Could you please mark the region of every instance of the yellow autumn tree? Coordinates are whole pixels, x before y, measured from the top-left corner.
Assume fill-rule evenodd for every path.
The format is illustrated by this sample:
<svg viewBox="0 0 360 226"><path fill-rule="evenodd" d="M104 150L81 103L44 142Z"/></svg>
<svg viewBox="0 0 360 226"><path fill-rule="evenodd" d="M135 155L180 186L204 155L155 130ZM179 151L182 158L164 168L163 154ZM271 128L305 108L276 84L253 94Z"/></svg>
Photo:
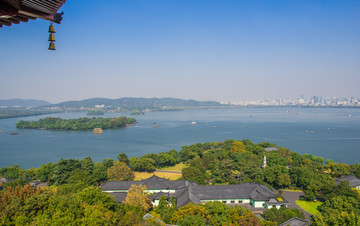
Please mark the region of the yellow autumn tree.
<svg viewBox="0 0 360 226"><path fill-rule="evenodd" d="M245 146L242 141L234 141L232 146L231 153L236 153L234 152L242 153L246 152Z"/></svg>
<svg viewBox="0 0 360 226"><path fill-rule="evenodd" d="M130 168L123 162L116 161L113 166L108 169L107 172L107 176L109 181L129 181L134 179L134 175Z"/></svg>
<svg viewBox="0 0 360 226"><path fill-rule="evenodd" d="M128 191L125 202L127 204L140 207L144 212L146 212L150 209L152 204L150 198L149 200L148 194L146 191L147 187L144 185L135 185L133 184Z"/></svg>

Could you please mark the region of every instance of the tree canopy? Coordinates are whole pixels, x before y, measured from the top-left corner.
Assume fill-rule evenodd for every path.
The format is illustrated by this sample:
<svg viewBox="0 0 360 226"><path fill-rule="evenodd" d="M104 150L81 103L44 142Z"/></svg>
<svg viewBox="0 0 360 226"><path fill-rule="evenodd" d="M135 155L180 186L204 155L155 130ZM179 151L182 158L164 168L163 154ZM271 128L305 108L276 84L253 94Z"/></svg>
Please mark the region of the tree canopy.
<svg viewBox="0 0 360 226"><path fill-rule="evenodd" d="M111 129L120 128L125 126L125 124L130 124L136 121L134 118L121 117L115 118L87 118L87 117L76 119L64 119L52 117L46 117L48 118L43 118L37 121L24 121L22 120L16 123L16 128L29 129L38 129L61 130L93 130L94 128Z"/></svg>

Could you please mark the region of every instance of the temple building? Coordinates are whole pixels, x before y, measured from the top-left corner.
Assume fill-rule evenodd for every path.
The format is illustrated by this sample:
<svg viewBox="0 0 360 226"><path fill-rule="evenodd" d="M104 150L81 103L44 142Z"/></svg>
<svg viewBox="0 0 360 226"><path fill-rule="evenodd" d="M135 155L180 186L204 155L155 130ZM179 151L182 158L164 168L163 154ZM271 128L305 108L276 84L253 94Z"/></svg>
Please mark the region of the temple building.
<svg viewBox="0 0 360 226"><path fill-rule="evenodd" d="M13 24L18 24L21 22L27 22L30 20L34 20L39 18L53 22L57 23L61 23L63 13L56 13L62 7L66 0L50 0L52 1L46 0L0 0L0 29L4 25L9 26Z"/></svg>
<svg viewBox="0 0 360 226"><path fill-rule="evenodd" d="M195 204L208 202L209 201L218 201L230 205L239 205L253 209L265 209L274 207L278 208L282 207L286 207L289 203L282 198L280 198L264 185L256 183L245 183L234 185L198 185L197 183L186 180L181 180L173 181L153 175L152 177L139 181L110 181L106 182L101 185L102 190L114 196L117 202L122 203L126 198L127 192L132 185L145 185L152 201L154 206L158 205L161 196L165 195L170 200L173 196L177 201L177 206L180 207L192 202Z"/></svg>

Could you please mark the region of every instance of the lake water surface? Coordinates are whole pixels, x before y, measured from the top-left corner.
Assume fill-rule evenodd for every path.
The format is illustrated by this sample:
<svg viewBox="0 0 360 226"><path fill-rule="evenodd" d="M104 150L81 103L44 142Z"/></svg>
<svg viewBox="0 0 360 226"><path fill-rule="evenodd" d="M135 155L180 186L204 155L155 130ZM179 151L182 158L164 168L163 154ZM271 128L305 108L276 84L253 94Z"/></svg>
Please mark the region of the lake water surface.
<svg viewBox="0 0 360 226"><path fill-rule="evenodd" d="M119 153L124 152L130 157L142 155L148 153L157 153L174 149L179 151L182 145L189 145L200 142L248 139L256 143L267 141L290 149L301 154L308 153L348 164L360 162L360 109L352 108L288 108L272 108L237 108L233 109L197 110L162 112L150 112L143 115L127 117L135 117L139 123L131 127L111 130L104 130L104 134L94 134L90 131L60 131L15 129L15 123L20 120L37 120L44 117L50 117L73 118L86 117L86 113L64 113L20 118L4 119L0 120L0 130L5 131L0 133L0 168L14 164L18 164L23 168L37 167L48 162L57 162L62 158L66 159L71 158L79 159L89 156L95 161L101 161L106 158L115 158ZM119 117L125 114L107 113L102 117ZM11 132L18 132L20 135L10 135ZM153 128L155 121L159 127ZM193 125L194 120L197 124Z"/></svg>

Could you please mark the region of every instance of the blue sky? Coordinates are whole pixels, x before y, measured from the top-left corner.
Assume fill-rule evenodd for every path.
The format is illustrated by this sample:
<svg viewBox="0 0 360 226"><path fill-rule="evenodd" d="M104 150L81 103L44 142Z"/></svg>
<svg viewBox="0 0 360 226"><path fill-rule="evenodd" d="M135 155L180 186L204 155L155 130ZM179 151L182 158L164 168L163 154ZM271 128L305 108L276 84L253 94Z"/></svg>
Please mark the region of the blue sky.
<svg viewBox="0 0 360 226"><path fill-rule="evenodd" d="M306 96L349 96L360 97L360 1L308 0L278 1L268 0L257 1L241 0L130 0L82 1L68 0L60 11L65 12L62 24L56 26L56 51L47 51L49 22L40 19L0 29L0 52L2 56L0 63L0 99L21 98L43 99L54 103L66 100L77 100L95 97L117 98L124 97L173 97L202 100L243 100L263 98L296 97L302 94Z"/></svg>

